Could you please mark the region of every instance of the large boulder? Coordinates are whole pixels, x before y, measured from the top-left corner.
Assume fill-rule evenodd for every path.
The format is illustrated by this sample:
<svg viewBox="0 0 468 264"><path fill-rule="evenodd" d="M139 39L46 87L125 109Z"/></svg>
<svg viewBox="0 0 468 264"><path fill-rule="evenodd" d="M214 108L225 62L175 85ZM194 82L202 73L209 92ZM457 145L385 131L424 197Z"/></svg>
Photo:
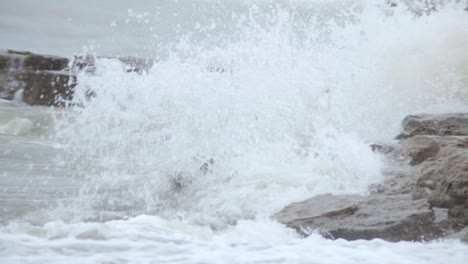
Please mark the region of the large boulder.
<svg viewBox="0 0 468 264"><path fill-rule="evenodd" d="M272 217L285 225L295 229L303 235L307 235L314 230L326 237L334 239L342 238L349 240L380 238L389 241L416 241L432 239L443 235L443 231L435 222L434 213L426 199L412 200L410 195L396 195L374 194L369 196L349 195L331 195L327 194L314 197L305 201L291 204Z"/></svg>

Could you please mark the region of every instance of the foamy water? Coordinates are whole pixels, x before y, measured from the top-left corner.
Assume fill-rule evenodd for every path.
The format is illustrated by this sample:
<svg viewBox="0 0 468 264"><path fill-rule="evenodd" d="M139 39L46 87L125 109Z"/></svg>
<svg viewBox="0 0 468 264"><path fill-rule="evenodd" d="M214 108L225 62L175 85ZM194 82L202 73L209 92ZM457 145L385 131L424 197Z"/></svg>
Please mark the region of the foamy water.
<svg viewBox="0 0 468 264"><path fill-rule="evenodd" d="M61 110L35 109L16 103L0 102L0 144L2 148L2 224L0 228L0 257L3 263L81 262L157 263L464 263L468 257L468 247L460 241L440 241L428 243L326 240L315 234L306 239L268 218L288 204L323 193L367 193L369 184L381 182L384 161L367 146L372 142L389 142L399 132L400 122L405 115L417 112L452 112L468 110L468 15L461 4L448 7L429 16L416 17L405 10L363 1L257 1L144 2L127 3L122 1L101 10L81 3L75 15L68 13L69 4L50 2L50 10L62 10L42 20L49 30L57 27L49 19L72 18L81 12L89 14L88 23L97 25L108 17L108 31L99 27L87 30L73 24L69 31L77 36L67 39L73 45L50 50L40 43L36 49L56 54L88 52L105 55L138 55L158 59L158 64L143 74L125 73L119 61L108 59L97 60L96 75L80 74L73 107ZM25 37L32 26L23 21ZM90 89L97 95L91 101L88 97ZM89 34L98 36L89 46ZM16 36L14 44L26 45ZM50 36L60 42L64 35Z"/></svg>

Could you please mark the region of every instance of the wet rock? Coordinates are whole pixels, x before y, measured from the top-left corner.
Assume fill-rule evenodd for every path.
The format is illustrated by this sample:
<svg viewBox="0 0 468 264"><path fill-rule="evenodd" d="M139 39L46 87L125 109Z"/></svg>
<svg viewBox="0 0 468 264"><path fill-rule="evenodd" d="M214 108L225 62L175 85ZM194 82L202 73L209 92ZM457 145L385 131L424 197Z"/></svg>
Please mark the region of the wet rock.
<svg viewBox="0 0 468 264"><path fill-rule="evenodd" d="M29 55L24 58L23 67L26 69L40 70L44 70L57 71L62 70L68 67L69 60L67 58L63 58L54 56L47 56L32 54L33 55Z"/></svg>
<svg viewBox="0 0 468 264"><path fill-rule="evenodd" d="M15 95L18 91L23 90L23 100L30 105L63 106L63 100L71 98L73 88L76 84L76 78L67 71L69 59L55 56L36 54L30 52L22 51L6 50L8 51L0 51L0 98L10 100L14 99Z"/></svg>
<svg viewBox="0 0 468 264"><path fill-rule="evenodd" d="M22 88L22 83L15 79L14 75L11 74L11 71L7 70L0 70L0 98L9 100L13 100L15 96L16 92Z"/></svg>
<svg viewBox="0 0 468 264"><path fill-rule="evenodd" d="M312 231L316 230L325 237L335 239L341 238L349 240L380 238L389 241L413 241L433 239L442 235L443 231L434 222L435 217L427 200L412 200L410 195L396 195L374 194L369 196L347 195L321 195L302 202L291 204L272 217L280 222L295 229L304 235L308 235Z"/></svg>
<svg viewBox="0 0 468 264"><path fill-rule="evenodd" d="M56 71L44 71L38 72L26 70L16 72L16 79L22 82L24 90L23 97L23 101L31 105L56 106L64 106L66 100L71 100L73 93L73 89L76 85L76 76L69 74L71 73Z"/></svg>
<svg viewBox="0 0 468 264"><path fill-rule="evenodd" d="M370 146L373 152L377 152L383 154L388 154L394 151L395 149L395 147L390 145L378 144L371 144Z"/></svg>
<svg viewBox="0 0 468 264"><path fill-rule="evenodd" d="M468 136L468 113L452 113L454 114L431 115L410 115L405 118L402 123L403 130L401 134L396 139L404 139L412 137L416 135L426 135L449 136L449 135L456 136Z"/></svg>
<svg viewBox="0 0 468 264"><path fill-rule="evenodd" d="M18 69L41 70L50 70L55 71L62 70L68 67L69 59L61 57L56 56L36 54L29 52L18 51L10 50L5 51L0 51L0 69Z"/></svg>
<svg viewBox="0 0 468 264"><path fill-rule="evenodd" d="M9 61L7 57L0 55L0 69L6 69L8 67Z"/></svg>

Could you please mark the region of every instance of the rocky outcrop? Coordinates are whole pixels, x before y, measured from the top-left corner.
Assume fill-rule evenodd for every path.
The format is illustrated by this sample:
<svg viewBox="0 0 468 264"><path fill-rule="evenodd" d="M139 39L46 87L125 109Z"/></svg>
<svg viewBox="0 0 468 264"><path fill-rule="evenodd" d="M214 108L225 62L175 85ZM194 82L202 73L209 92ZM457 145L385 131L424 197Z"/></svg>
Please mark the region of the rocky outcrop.
<svg viewBox="0 0 468 264"><path fill-rule="evenodd" d="M425 240L439 237L444 233L438 226L433 224L435 217L426 199L412 200L409 195L393 195L376 194L365 197L356 195L321 195L308 200L289 205L273 217L280 222L297 230L305 236L315 229L324 236L329 238L336 239L340 238L349 240L381 238L390 241L399 241L403 240L412 241Z"/></svg>
<svg viewBox="0 0 468 264"><path fill-rule="evenodd" d="M69 59L55 56L33 54L35 53L8 50L0 53L0 98L12 100L19 91L23 91L23 100L30 105L59 106L64 105L64 101L70 99L76 84L76 77L68 69Z"/></svg>
<svg viewBox="0 0 468 264"><path fill-rule="evenodd" d="M381 238L389 241L412 240L426 240L443 237L466 239L468 224L468 114L462 113L437 115L412 115L405 118L402 123L403 128L397 144L387 145L371 145L374 151L382 153L394 169L387 172L387 179L382 183L371 188L371 194L367 196L345 195L321 195L302 202L291 204L272 217L306 236L312 229L329 238L341 238L351 240Z"/></svg>
<svg viewBox="0 0 468 264"><path fill-rule="evenodd" d="M149 70L155 62L152 60L129 57L116 58L110 57L76 56L71 59L47 55L36 54L35 53L9 50L6 51L0 51L0 98L10 100L14 99L16 94L22 91L22 95L23 101L30 105L54 106L57 107L64 106L68 100L72 99L74 87L77 85L77 73L84 71L90 74L94 74L96 58L117 59L122 62L123 71L141 73Z"/></svg>
<svg viewBox="0 0 468 264"><path fill-rule="evenodd" d="M452 114L432 115L410 115L405 118L402 123L403 129L402 133L396 139L404 139L412 137L416 135L450 136L468 136L468 114L460 113L456 113Z"/></svg>

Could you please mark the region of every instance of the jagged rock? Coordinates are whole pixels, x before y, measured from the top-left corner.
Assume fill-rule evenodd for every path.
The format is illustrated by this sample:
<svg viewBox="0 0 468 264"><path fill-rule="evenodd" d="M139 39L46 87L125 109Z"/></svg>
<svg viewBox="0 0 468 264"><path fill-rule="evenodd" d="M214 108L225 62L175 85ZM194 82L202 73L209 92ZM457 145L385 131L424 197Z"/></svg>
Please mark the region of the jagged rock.
<svg viewBox="0 0 468 264"><path fill-rule="evenodd" d="M416 135L429 135L446 136L450 135L459 136L468 136L468 113L452 113L454 114L431 115L410 115L405 118L402 123L403 131L396 139L404 139L412 137Z"/></svg>
<svg viewBox="0 0 468 264"><path fill-rule="evenodd" d="M445 156L440 156L437 161L429 164L422 168L422 174L418 181L417 186L413 193L414 198L426 197L433 206L449 208L449 218L457 223L458 226L463 227L468 225L468 152L464 151L454 150L452 154ZM465 138L465 142L468 142L468 138Z"/></svg>
<svg viewBox="0 0 468 264"><path fill-rule="evenodd" d="M410 159L410 165L416 166L414 171L417 181L412 193L414 199L427 199L432 206L448 209L448 218L455 230L468 226L468 114L464 113L455 114L427 115L412 115L405 118L403 122L403 132L399 138L403 138L397 152L407 154Z"/></svg>
<svg viewBox="0 0 468 264"><path fill-rule="evenodd" d="M302 202L291 204L272 217L280 222L297 230L304 235L308 235L310 231L316 230L326 237L335 239L340 238L350 240L379 238L390 241L407 241L432 239L440 236L444 233L439 226L434 223L434 214L427 200L411 200L410 195L396 195L374 194L369 196L347 195L321 195Z"/></svg>
<svg viewBox="0 0 468 264"><path fill-rule="evenodd" d="M370 187L371 195L367 196L347 195L321 195L305 201L291 204L273 217L283 224L296 229L305 236L312 230L316 230L326 237L333 238L342 238L350 240L380 238L391 241L410 240L427 240L442 237L466 239L468 224L468 113L434 115L410 115L403 120L403 133L397 138L401 139L398 143L389 145L375 144L371 145L372 150L383 155L388 166L384 171L385 181Z"/></svg>
<svg viewBox="0 0 468 264"><path fill-rule="evenodd" d="M27 70L23 70L15 72L15 78L22 83L22 88L24 89L23 100L27 103L31 105L58 106L63 106L66 100L70 100L73 94L73 89L76 85L76 77L66 72L58 71L41 71L39 72Z"/></svg>

